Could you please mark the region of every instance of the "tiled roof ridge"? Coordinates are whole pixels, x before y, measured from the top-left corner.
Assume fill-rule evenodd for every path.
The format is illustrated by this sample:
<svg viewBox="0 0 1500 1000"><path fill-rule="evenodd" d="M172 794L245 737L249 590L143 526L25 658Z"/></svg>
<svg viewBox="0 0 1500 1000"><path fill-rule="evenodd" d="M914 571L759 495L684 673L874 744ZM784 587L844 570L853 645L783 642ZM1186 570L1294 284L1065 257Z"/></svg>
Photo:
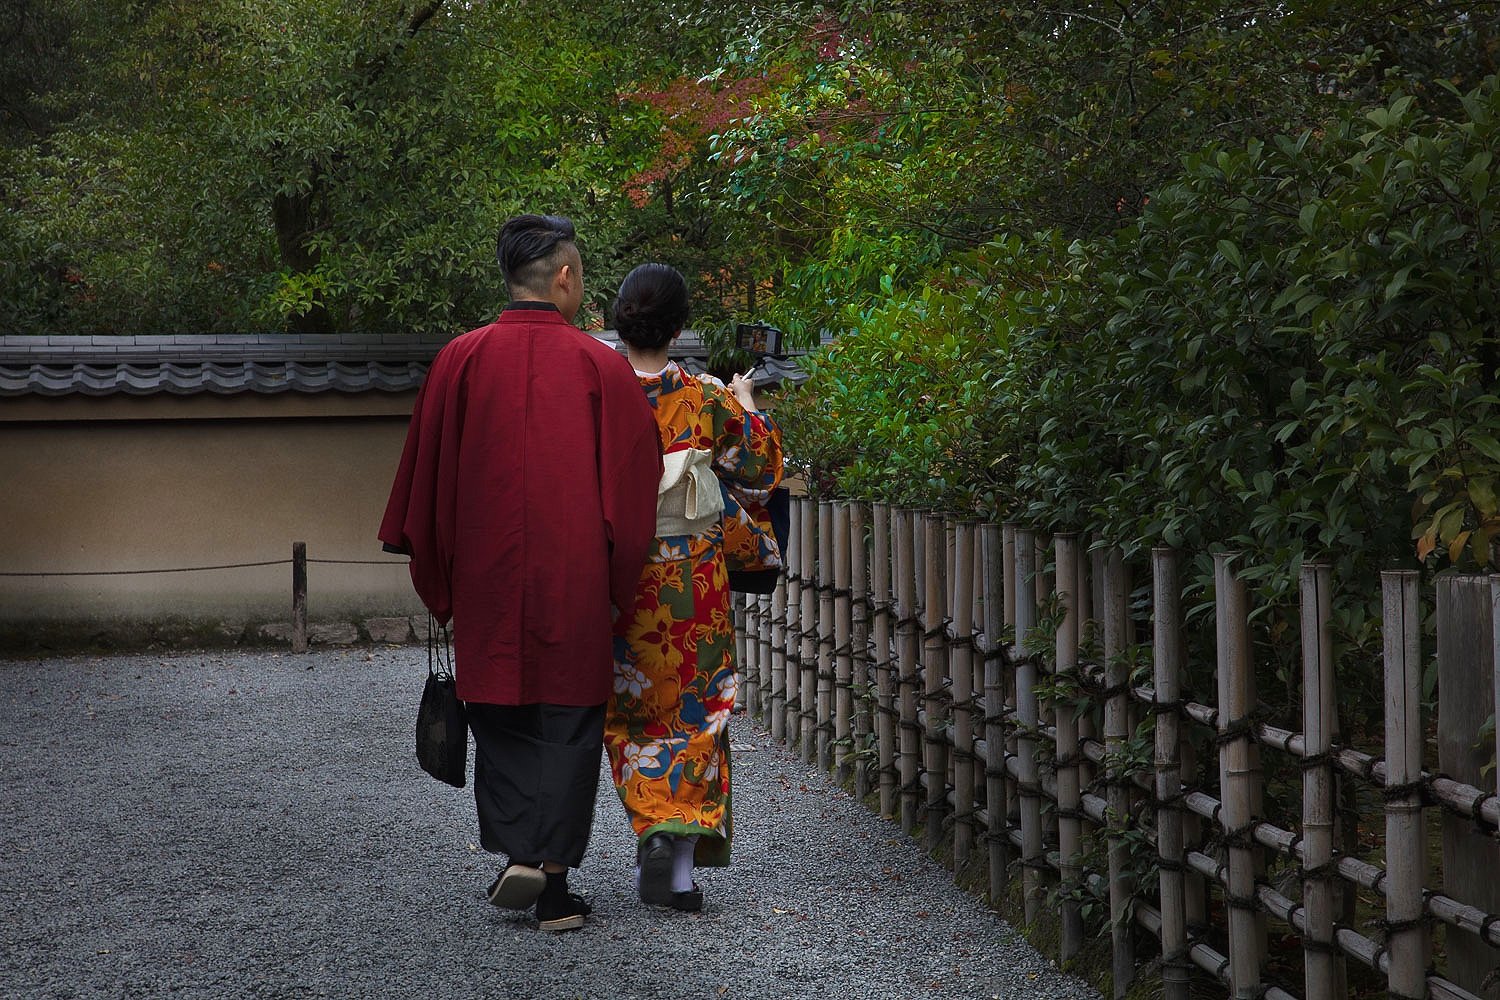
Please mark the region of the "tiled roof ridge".
<svg viewBox="0 0 1500 1000"><path fill-rule="evenodd" d="M150 363L172 362L317 360L322 361L427 361L453 337L448 335L355 334L182 334L174 335L67 336L55 335L0 335L0 364Z"/></svg>

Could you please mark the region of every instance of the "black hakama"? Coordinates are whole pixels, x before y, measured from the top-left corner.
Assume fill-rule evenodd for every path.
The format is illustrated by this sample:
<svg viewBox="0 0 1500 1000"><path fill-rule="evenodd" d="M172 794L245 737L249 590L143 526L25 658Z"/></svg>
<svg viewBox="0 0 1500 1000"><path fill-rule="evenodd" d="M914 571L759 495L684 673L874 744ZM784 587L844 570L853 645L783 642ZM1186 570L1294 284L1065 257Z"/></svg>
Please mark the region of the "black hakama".
<svg viewBox="0 0 1500 1000"><path fill-rule="evenodd" d="M467 703L468 720L476 745L474 787L482 847L488 852L506 854L511 861L531 864L554 862L577 868L584 857L591 831L600 773L605 705L579 707L539 703L515 706Z"/></svg>

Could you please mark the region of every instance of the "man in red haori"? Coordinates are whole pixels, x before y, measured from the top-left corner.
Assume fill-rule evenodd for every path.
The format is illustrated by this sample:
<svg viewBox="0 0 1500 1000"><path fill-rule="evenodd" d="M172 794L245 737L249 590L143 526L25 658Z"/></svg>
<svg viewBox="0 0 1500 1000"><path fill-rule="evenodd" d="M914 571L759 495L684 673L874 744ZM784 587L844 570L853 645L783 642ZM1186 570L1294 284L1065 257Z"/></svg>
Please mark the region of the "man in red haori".
<svg viewBox="0 0 1500 1000"><path fill-rule="evenodd" d="M583 296L582 267L571 222L560 217L529 215L510 220L501 230L496 251L512 302L494 323L454 338L435 358L418 398L379 537L387 550L408 554L415 591L440 623L453 622L456 684L476 743L474 784L482 847L509 857L487 894L498 907L535 910L544 931L580 928L590 908L567 888L567 870L580 864L590 835L601 757L605 706L612 692L612 622L618 608L631 605L655 531L656 495L663 468L656 423L627 360L570 324Z"/></svg>

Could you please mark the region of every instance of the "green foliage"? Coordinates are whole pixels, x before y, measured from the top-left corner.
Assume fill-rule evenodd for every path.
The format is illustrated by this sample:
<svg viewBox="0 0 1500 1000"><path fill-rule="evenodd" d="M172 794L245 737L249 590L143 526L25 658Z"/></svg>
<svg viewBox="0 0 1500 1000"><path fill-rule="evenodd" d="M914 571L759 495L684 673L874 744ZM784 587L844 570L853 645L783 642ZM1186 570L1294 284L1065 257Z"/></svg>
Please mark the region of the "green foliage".
<svg viewBox="0 0 1500 1000"><path fill-rule="evenodd" d="M1500 471L1496 319L1500 284L1492 238L1500 198L1487 176L1499 139L1500 85L1493 79L1457 100L1446 117L1425 113L1410 96L1348 113L1318 133L1274 136L1236 148L1211 146L1186 160L1181 176L1157 190L1134 223L1108 236L1064 245L1057 237L1000 241L948 261L907 291L887 284L885 304L840 315L848 332L818 359L787 424L789 446L824 490L1090 533L1136 554L1161 543L1193 552L1202 601L1210 599L1211 550L1239 548L1263 623L1263 653L1280 690L1292 692L1298 572L1307 559L1332 562L1337 580L1372 580L1380 568L1420 557L1435 565L1486 566L1500 526L1494 490ZM1370 593L1337 600L1334 627L1352 654L1375 659L1379 610ZM1355 690L1350 703L1375 704Z"/></svg>
<svg viewBox="0 0 1500 1000"><path fill-rule="evenodd" d="M493 235L503 218L525 211L560 212L579 224L591 294L587 320L599 323L619 277L644 256L665 257L694 273L702 255L691 250L719 234L684 232L670 213L638 209L625 198L626 181L652 157L660 124L621 98L639 80L691 65L715 45L709 28L675 16L680 4L599 4L571 11L533 3L485 4L264 0L158 1L111 13L71 2L56 29L89 65L89 72L57 73L74 91L34 76L67 109L50 127L0 151L0 234L11 249L0 267L0 324L17 332L107 333L252 330L454 331L483 322L504 300L493 256ZM546 23L547 45L535 44L538 23ZM106 28L121 36L117 44L100 41Z"/></svg>

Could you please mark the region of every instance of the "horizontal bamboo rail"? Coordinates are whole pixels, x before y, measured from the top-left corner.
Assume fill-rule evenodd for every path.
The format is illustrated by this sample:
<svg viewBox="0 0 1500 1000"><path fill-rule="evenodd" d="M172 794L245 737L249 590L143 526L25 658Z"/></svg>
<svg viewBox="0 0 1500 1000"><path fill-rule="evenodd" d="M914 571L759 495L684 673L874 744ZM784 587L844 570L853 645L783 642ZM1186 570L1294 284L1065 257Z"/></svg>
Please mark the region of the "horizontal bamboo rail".
<svg viewBox="0 0 1500 1000"><path fill-rule="evenodd" d="M1120 554L1065 534L1050 538L1018 525L981 525L884 506L797 504L790 571L778 594L745 605L735 622L762 634L737 646L757 676L747 692L778 738L799 739L803 755L833 769L903 827L956 860L988 866L990 899L996 903L1018 873L1028 921L1055 912L1063 916L1062 959L1076 954L1082 934L1071 891L1111 897L1113 979L1117 996L1151 957L1120 926L1131 920L1159 939L1166 1000L1185 1000L1192 968L1228 983L1234 996L1296 1000L1290 985L1265 980L1265 919L1276 919L1300 939L1307 1000L1343 995L1343 957L1387 976L1393 996L1477 1000L1475 992L1427 966L1426 920L1500 950L1500 916L1463 900L1463 886L1441 892L1425 886L1421 810L1435 806L1492 834L1500 828L1500 786L1486 790L1422 768L1413 665L1421 661L1415 576L1386 575L1386 634L1388 760L1340 743L1333 697L1337 670L1327 628L1331 572L1314 562L1302 568L1302 732L1280 727L1255 708L1251 635L1255 626L1235 557L1216 559L1219 705L1191 699L1183 680L1209 671L1186 656L1175 551L1154 549L1144 603ZM1362 781L1386 797L1387 867L1334 849L1336 781ZM1261 751L1285 754L1303 769L1300 833L1272 822L1260 801ZM1336 900L1357 888L1386 902L1380 941L1349 927ZM1297 902L1265 881L1267 856L1301 865L1302 899ZM1149 846L1161 877L1131 885L1128 843ZM1131 680L1124 665L1146 636L1153 651L1152 684ZM1220 749L1221 781L1189 752L1207 729ZM1203 938L1205 916L1227 912L1230 931L1222 951ZM1108 840L1110 872L1088 870L1088 832ZM1154 756L1126 758L1131 733L1154 730ZM1103 662L1088 662L1080 653L1103 636ZM1500 580L1490 581L1500 622ZM1205 891L1227 905L1205 907ZM1147 606L1153 627L1135 618Z"/></svg>

